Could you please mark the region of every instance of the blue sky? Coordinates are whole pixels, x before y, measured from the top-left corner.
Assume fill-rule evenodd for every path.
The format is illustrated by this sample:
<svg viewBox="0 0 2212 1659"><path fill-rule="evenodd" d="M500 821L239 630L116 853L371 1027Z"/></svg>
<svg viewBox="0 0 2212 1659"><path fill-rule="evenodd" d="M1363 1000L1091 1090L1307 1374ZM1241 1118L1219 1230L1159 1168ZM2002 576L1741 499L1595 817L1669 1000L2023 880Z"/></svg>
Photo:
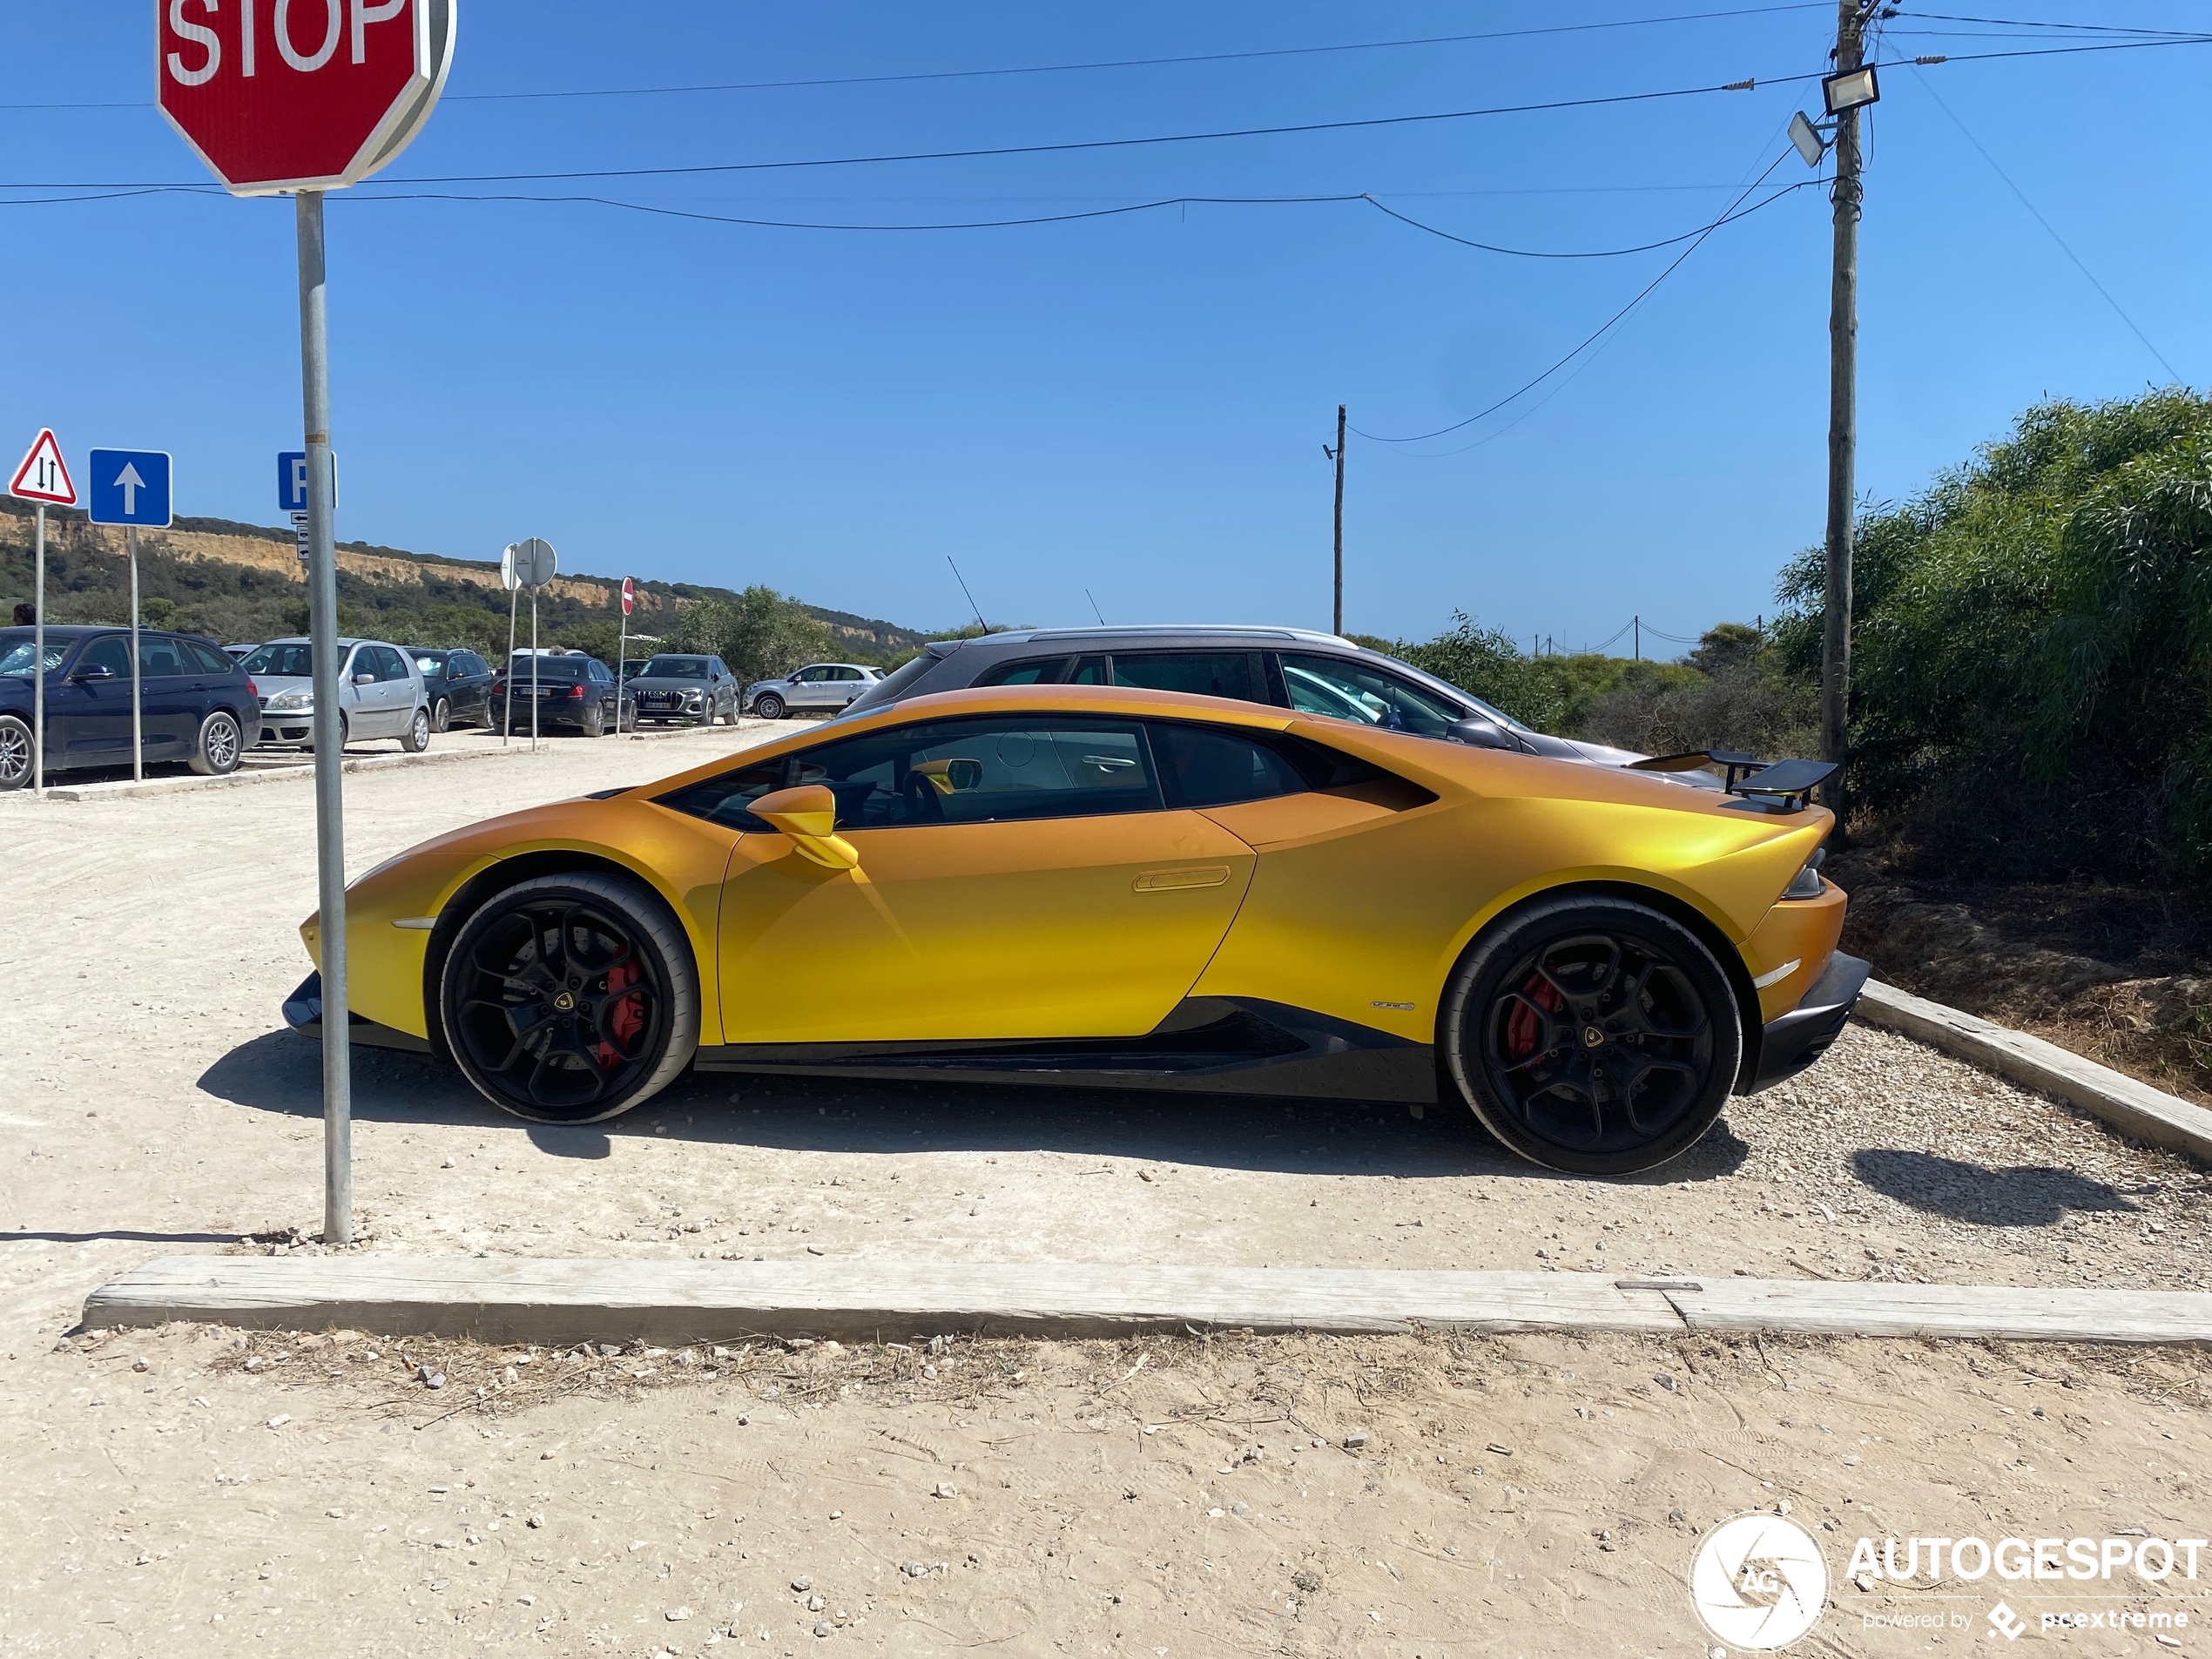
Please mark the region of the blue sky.
<svg viewBox="0 0 2212 1659"><path fill-rule="evenodd" d="M1659 273L1679 249L1577 262L1513 259L1453 246L1358 204L1189 207L1043 226L901 235L738 228L588 206L401 199L397 183L331 199L332 341L342 537L481 558L536 533L577 570L778 587L819 604L937 627L962 619L951 554L995 623L1108 619L1327 622L1333 412L1378 435L1426 432L1493 403L1568 350ZM1715 215L1784 148L1783 124L1818 87L1766 81L1822 68L1833 7L1461 44L1040 75L621 98L500 100L483 94L881 75L1315 46L1729 10L1743 0L1451 3L1013 6L465 0L449 97L387 179L816 158L1288 125L1758 80L1757 90L1595 109L1055 155L445 191L587 192L637 204L748 217L892 224L1070 212L1171 196L1364 193L1464 237L1548 250L1608 248L1676 235ZM1455 437L1397 448L1352 439L1347 485L1347 627L1423 638L1462 609L1517 636L1595 644L1635 613L1674 635L1770 610L1774 571L1820 533L1824 500L1829 226L1824 191L1805 188L1712 236L1575 370ZM2200 157L2209 46L1894 69L1874 121L1862 260L1861 489L1878 498L1909 495L2040 396L2116 397L2172 379L1961 134L1963 122L2185 380L2202 387L2212 341ZM0 439L13 446L52 423L72 459L96 444L174 450L180 511L273 523L272 455L300 431L290 203L163 195L0 209ZM143 0L0 1L12 104L124 103L111 109L0 109L5 184L196 181L199 165L149 105L152 16ZM2212 0L2009 0L1996 16L2165 28L2212 27ZM1907 14L1888 24L1894 55L2033 48L2020 32Z"/></svg>

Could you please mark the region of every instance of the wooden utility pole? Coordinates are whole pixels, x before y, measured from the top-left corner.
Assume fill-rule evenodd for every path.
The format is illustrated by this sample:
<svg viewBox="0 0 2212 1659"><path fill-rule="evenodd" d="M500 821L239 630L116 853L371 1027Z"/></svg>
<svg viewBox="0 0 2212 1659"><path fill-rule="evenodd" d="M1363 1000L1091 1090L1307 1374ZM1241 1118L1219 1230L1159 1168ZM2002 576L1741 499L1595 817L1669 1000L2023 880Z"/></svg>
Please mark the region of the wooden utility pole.
<svg viewBox="0 0 2212 1659"><path fill-rule="evenodd" d="M1848 732L1855 486L1858 239L1863 196L1858 110L1851 107L1836 115L1832 146L1837 168L1832 189L1833 234L1831 333L1831 376L1825 554L1824 631L1821 687L1822 758L1838 763L1840 768L1824 789L1824 799L1837 815L1835 841L1839 849L1846 844ZM1858 69L1862 58L1862 0L1839 0L1837 73Z"/></svg>
<svg viewBox="0 0 2212 1659"><path fill-rule="evenodd" d="M1343 631L1343 521L1346 418L1346 406L1339 405L1338 415L1337 438L1333 455L1335 467L1334 509L1334 550L1332 632L1341 635Z"/></svg>

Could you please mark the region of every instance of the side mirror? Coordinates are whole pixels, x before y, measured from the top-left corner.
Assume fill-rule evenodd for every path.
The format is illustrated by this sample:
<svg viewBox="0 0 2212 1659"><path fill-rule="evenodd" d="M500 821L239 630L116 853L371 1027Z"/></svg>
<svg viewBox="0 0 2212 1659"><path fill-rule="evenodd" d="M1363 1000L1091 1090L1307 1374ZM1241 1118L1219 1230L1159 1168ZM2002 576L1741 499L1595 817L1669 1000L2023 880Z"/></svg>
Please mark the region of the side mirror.
<svg viewBox="0 0 2212 1659"><path fill-rule="evenodd" d="M90 664L80 668L71 675L71 680L78 682L100 682L115 680L118 678L114 670L104 664Z"/></svg>
<svg viewBox="0 0 2212 1659"><path fill-rule="evenodd" d="M1521 745L1504 727L1487 717L1474 716L1453 723L1448 729L1447 734L1452 740L1472 746L1517 752Z"/></svg>
<svg viewBox="0 0 2212 1659"><path fill-rule="evenodd" d="M921 762L913 767L914 772L925 778L941 794L973 791L981 787L983 779L982 762L971 759L948 759Z"/></svg>
<svg viewBox="0 0 2212 1659"><path fill-rule="evenodd" d="M817 783L773 792L755 800L749 810L792 841L796 851L805 859L833 870L856 869L860 862L858 850L834 832L836 799L829 787Z"/></svg>
<svg viewBox="0 0 2212 1659"><path fill-rule="evenodd" d="M353 684L358 687L373 685L377 683L376 676L370 672L362 672L353 676Z"/></svg>

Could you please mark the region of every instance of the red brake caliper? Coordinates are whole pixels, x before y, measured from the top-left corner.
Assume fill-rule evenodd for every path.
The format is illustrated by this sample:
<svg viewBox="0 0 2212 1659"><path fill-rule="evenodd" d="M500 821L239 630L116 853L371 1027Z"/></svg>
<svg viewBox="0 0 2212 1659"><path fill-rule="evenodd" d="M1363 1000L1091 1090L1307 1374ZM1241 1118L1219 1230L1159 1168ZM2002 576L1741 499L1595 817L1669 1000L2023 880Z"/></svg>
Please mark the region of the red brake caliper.
<svg viewBox="0 0 2212 1659"><path fill-rule="evenodd" d="M613 1006L607 1025L614 1039L626 1048L644 1028L645 1019L642 999L635 995L623 998ZM617 964L609 973L608 989L610 995L638 982L643 977L642 968L633 958ZM610 1043L603 1040L595 1055L603 1069L613 1069L627 1057Z"/></svg>
<svg viewBox="0 0 2212 1659"><path fill-rule="evenodd" d="M1540 974L1532 974L1521 988L1524 1001L1517 1000L1509 1015L1507 1036L1509 1061L1519 1062L1537 1050L1542 1041L1543 1023L1529 1003L1533 1002L1548 1012L1556 1013L1564 1008L1564 1000L1555 988Z"/></svg>

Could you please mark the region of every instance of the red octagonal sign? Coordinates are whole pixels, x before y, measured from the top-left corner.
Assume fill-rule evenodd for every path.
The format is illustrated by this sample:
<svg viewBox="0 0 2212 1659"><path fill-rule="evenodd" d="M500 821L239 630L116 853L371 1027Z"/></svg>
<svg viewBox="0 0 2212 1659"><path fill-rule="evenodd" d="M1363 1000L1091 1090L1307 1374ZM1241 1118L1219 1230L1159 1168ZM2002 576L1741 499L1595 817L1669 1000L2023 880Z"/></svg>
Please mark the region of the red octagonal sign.
<svg viewBox="0 0 2212 1659"><path fill-rule="evenodd" d="M343 187L371 175L405 147L427 118L442 88L450 62L458 0L157 0L157 104L219 179L239 196Z"/></svg>

